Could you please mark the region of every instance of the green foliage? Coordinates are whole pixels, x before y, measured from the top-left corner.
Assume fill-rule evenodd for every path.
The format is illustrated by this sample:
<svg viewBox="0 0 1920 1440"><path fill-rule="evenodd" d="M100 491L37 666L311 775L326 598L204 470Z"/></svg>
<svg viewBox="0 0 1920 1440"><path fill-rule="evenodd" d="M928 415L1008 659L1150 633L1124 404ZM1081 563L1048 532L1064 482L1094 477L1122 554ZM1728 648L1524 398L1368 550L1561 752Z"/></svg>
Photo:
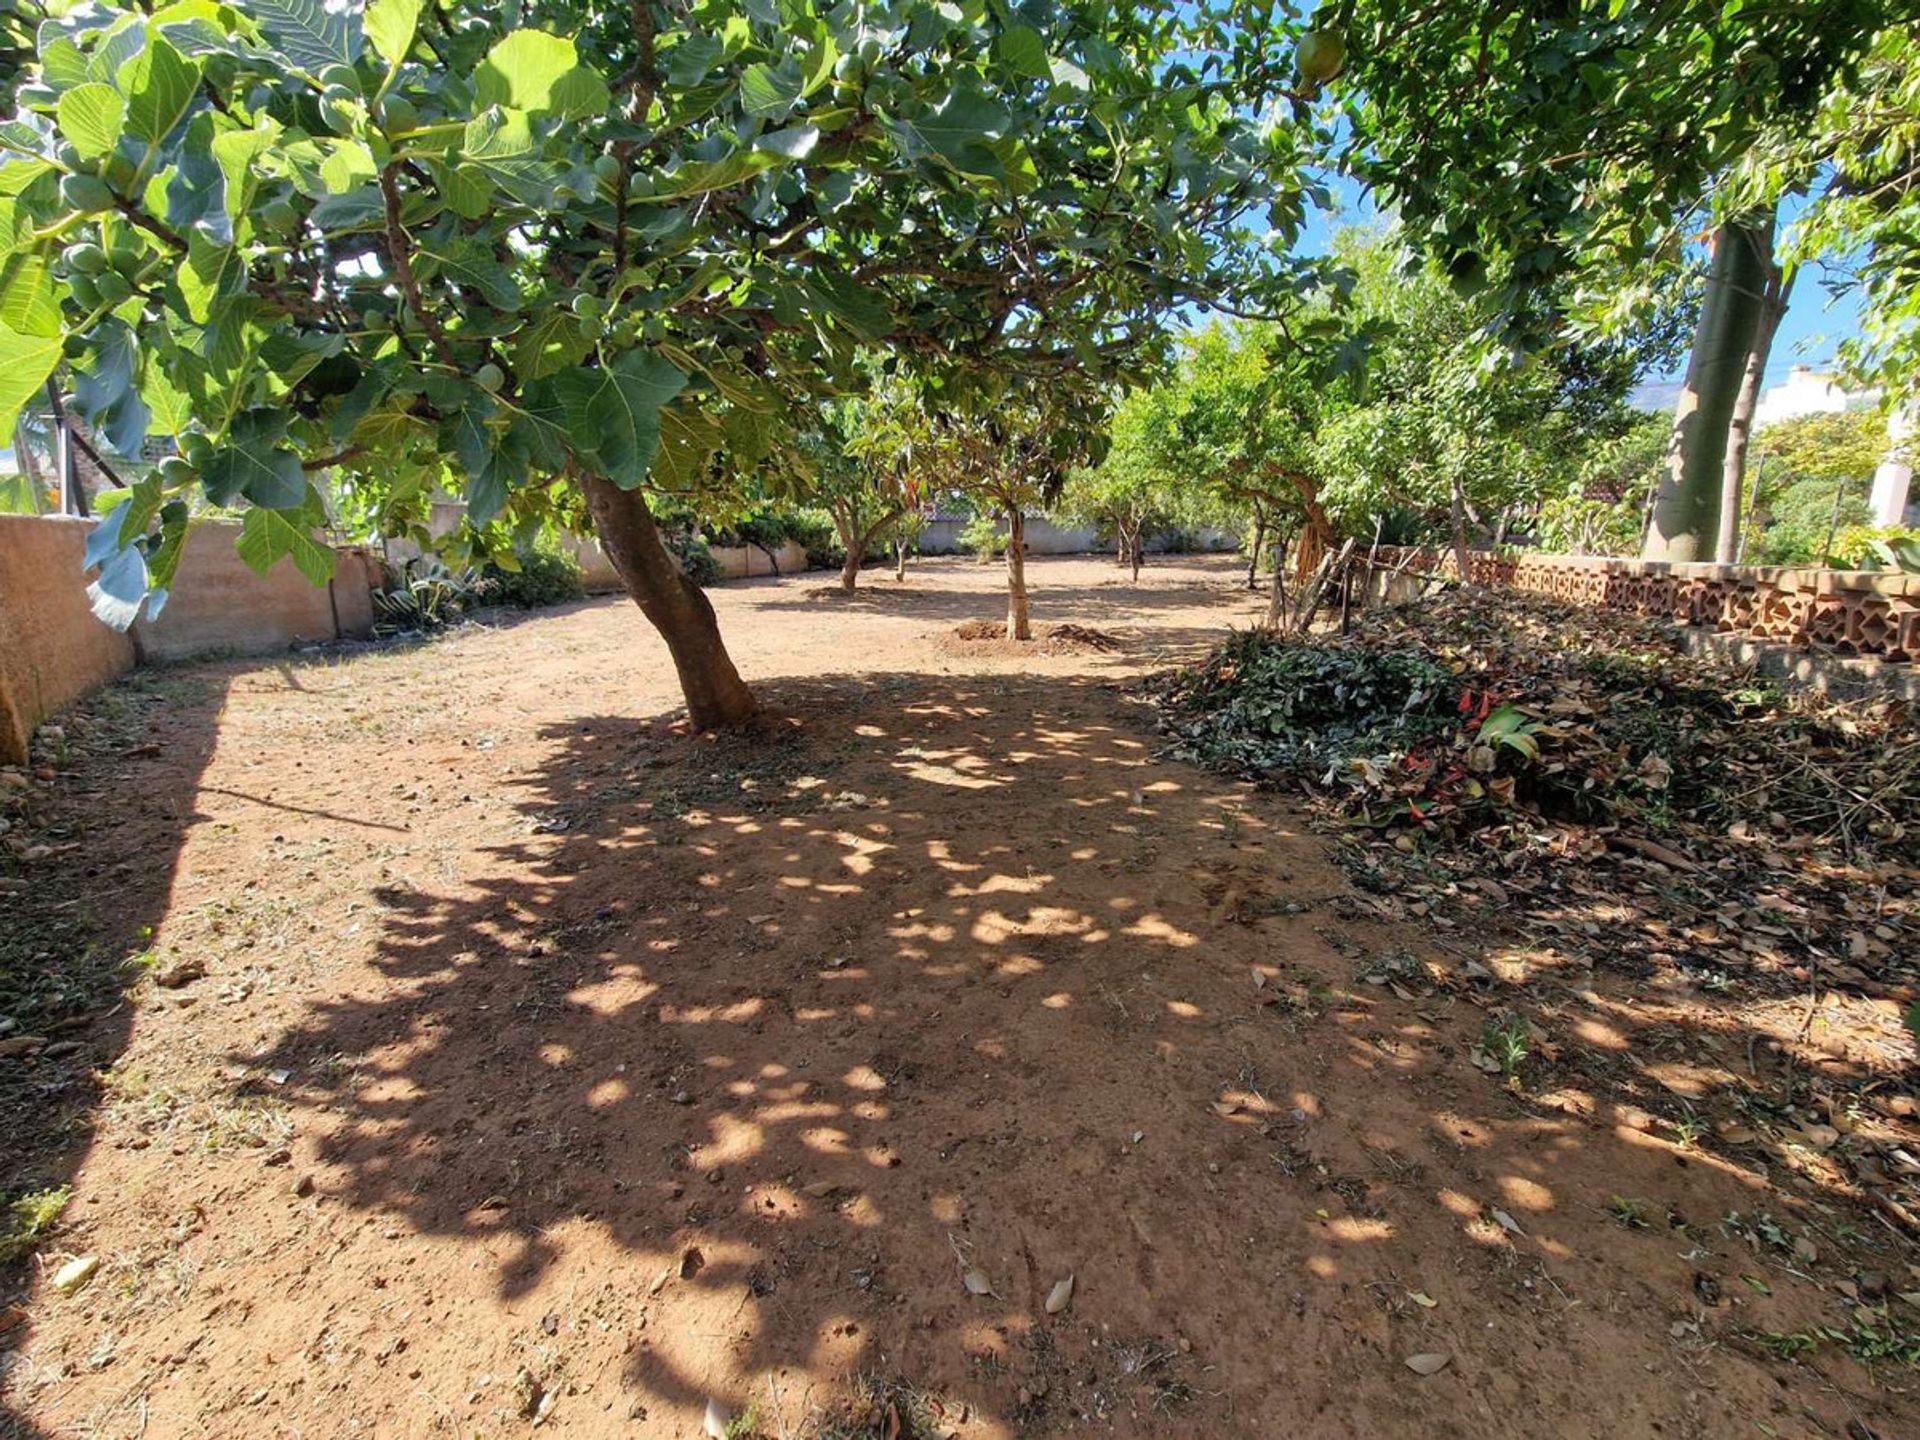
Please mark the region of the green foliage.
<svg viewBox="0 0 1920 1440"><path fill-rule="evenodd" d="M1490 1016L1484 1021L1479 1049L1509 1079L1516 1077L1529 1054L1529 1026L1525 1017L1513 1011L1501 1016Z"/></svg>
<svg viewBox="0 0 1920 1440"><path fill-rule="evenodd" d="M1827 414L1810 414L1772 423L1756 430L1751 446L1780 472L1796 479L1811 478L1868 484L1888 444L1885 417L1877 408L1862 408Z"/></svg>
<svg viewBox="0 0 1920 1440"><path fill-rule="evenodd" d="M1672 437L1671 415L1639 415L1622 434L1599 438L1578 454L1571 472L1564 472L1563 487L1545 497L1536 520L1536 539L1541 549L1571 555L1633 556L1639 552L1649 498L1659 482Z"/></svg>
<svg viewBox="0 0 1920 1440"><path fill-rule="evenodd" d="M1443 521L1457 489L1468 508L1485 514L1536 501L1554 476L1576 473L1595 449L1634 431L1624 397L1637 375L1638 357L1564 343L1524 357L1487 343L1483 332L1490 313L1484 300L1463 297L1437 269L1410 260L1397 233L1370 236L1351 232L1337 246L1355 274L1347 323L1374 336L1367 350L1363 389L1352 402L1332 409L1323 428L1320 464L1326 477L1325 502L1351 532L1370 532L1372 515L1397 506Z"/></svg>
<svg viewBox="0 0 1920 1440"><path fill-rule="evenodd" d="M1920 573L1920 530L1912 527L1859 525L1845 527L1838 531L1824 558L1837 568L1859 570L1890 570L1913 574Z"/></svg>
<svg viewBox="0 0 1920 1440"><path fill-rule="evenodd" d="M999 518L992 514L983 512L972 516L958 534L957 541L962 550L975 555L984 561L996 558L1004 554L1008 539Z"/></svg>
<svg viewBox="0 0 1920 1440"><path fill-rule="evenodd" d="M1752 445L1762 459L1755 485L1753 532L1749 537L1748 558L1767 565L1820 565L1828 562L1830 536L1837 542L1840 531L1859 536L1856 562L1871 549L1869 495L1874 471L1885 445L1885 421L1876 410L1856 410L1834 414L1806 415L1767 426L1757 431Z"/></svg>
<svg viewBox="0 0 1920 1440"><path fill-rule="evenodd" d="M1231 525L1257 513L1270 523L1292 527L1304 521L1323 474L1320 429L1334 398L1328 393L1344 358L1353 358L1340 323L1319 306L1298 308L1287 327L1241 324L1212 327L1189 340L1176 372L1150 390L1129 395L1113 418L1113 449L1102 485L1133 496L1132 503L1190 521Z"/></svg>
<svg viewBox="0 0 1920 1440"><path fill-rule="evenodd" d="M695 584L704 588L719 582L723 577L719 562L711 555L707 540L695 530L675 528L663 530L663 540L684 574Z"/></svg>
<svg viewBox="0 0 1920 1440"><path fill-rule="evenodd" d="M1543 500L1536 522L1536 537L1539 548L1553 553L1581 556L1630 556L1637 553L1641 545L1645 504L1631 500L1607 500L1592 498L1576 485L1565 493Z"/></svg>
<svg viewBox="0 0 1920 1440"><path fill-rule="evenodd" d="M188 496L248 512L243 553L260 568L286 555L316 574L326 512L314 476L367 495L361 514L403 523L422 489L448 482L468 501L463 557L483 562L527 523L579 517L577 477L591 473L726 511L808 424L822 395L860 386L859 347L910 351L952 409L992 405L1009 375L1094 398L1156 356L1185 304L1260 307L1296 281L1287 251L1305 205L1291 125L1267 119L1286 79L1266 62L1252 6L1116 7L1088 0L1038 6L694 2L613 7L549 0L527 7L383 0L369 10L270 0L146 10L113 1L56 9L16 78L0 167L0 427L67 362L76 410L122 455L157 437L175 442L152 498L120 532L115 619L130 620L140 592L169 585L183 530L205 511Z"/></svg>
<svg viewBox="0 0 1920 1440"><path fill-rule="evenodd" d="M544 608L581 598L585 594L580 564L573 555L547 543L514 557L515 568L509 569L496 562L489 564L482 573L480 592L486 603L512 606L523 609Z"/></svg>
<svg viewBox="0 0 1920 1440"><path fill-rule="evenodd" d="M702 526L701 532L708 544L723 546L755 546L772 552L790 540L808 551L809 565L838 565L839 559L830 559L837 545L832 519L826 512L779 502L763 501L725 523Z"/></svg>
<svg viewBox="0 0 1920 1440"><path fill-rule="evenodd" d="M1837 354L1842 367L1862 384L1880 384L1895 402L1920 394L1920 268L1920 187L1913 183L1914 156L1920 153L1920 36L1911 24L1892 23L1879 33L1859 66L1828 87L1811 124L1777 127L1752 168L1759 187L1825 172L1813 203L1804 208L1784 237L1783 251L1790 262L1806 263L1837 256L1849 257L1840 283L1860 293L1860 321L1857 333L1841 339Z"/></svg>
<svg viewBox="0 0 1920 1440"><path fill-rule="evenodd" d="M845 560L845 550L837 536L833 519L828 511L818 508L793 508L783 514L783 528L785 537L805 549L809 568L836 568Z"/></svg>
<svg viewBox="0 0 1920 1440"><path fill-rule="evenodd" d="M1891 12L1881 0L1817 0L1791 5L1625 5L1613 0L1527 0L1489 12L1470 6L1418 6L1407 0L1360 0L1339 12L1348 63L1337 83L1350 165L1402 219L1412 240L1463 291L1486 291L1507 330L1534 340L1553 332L1552 311L1537 304L1543 283L1595 263L1630 270L1681 245L1687 230L1673 222L1696 211L1714 180L1767 137L1805 127L1833 82L1849 77Z"/></svg>
<svg viewBox="0 0 1920 1440"><path fill-rule="evenodd" d="M30 1252L53 1227L71 1197L70 1187L61 1187L22 1194L0 1203L0 1266L4 1266Z"/></svg>
<svg viewBox="0 0 1920 1440"><path fill-rule="evenodd" d="M1175 675L1159 694L1163 724L1175 738L1175 754L1257 779L1291 772L1323 780L1371 757L1402 753L1419 740L1445 731L1454 723L1456 684L1447 668L1413 650L1341 649L1301 644L1258 630L1236 633L1203 664Z"/></svg>

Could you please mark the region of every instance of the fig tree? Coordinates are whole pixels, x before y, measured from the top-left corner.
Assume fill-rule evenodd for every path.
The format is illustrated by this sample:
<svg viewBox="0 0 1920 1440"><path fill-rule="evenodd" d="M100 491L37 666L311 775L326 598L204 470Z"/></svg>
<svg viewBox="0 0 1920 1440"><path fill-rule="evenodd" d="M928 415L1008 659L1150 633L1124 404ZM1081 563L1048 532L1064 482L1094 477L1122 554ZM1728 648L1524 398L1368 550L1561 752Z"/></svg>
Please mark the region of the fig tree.
<svg viewBox="0 0 1920 1440"><path fill-rule="evenodd" d="M62 202L71 208L85 214L100 213L114 208L115 200L114 193L106 182L95 176L80 174L62 176L59 189Z"/></svg>
<svg viewBox="0 0 1920 1440"><path fill-rule="evenodd" d="M1336 31L1310 30L1302 36L1296 54L1296 67L1302 79L1313 85L1323 84L1337 77L1344 67L1346 51L1344 39Z"/></svg>
<svg viewBox="0 0 1920 1440"><path fill-rule="evenodd" d="M94 276L98 275L108 268L108 255L99 245L88 242L81 242L70 246L65 250L63 257L69 272Z"/></svg>
<svg viewBox="0 0 1920 1440"><path fill-rule="evenodd" d="M390 136L412 130L418 126L418 112L413 103L400 95L389 95L383 103L382 115L385 132Z"/></svg>

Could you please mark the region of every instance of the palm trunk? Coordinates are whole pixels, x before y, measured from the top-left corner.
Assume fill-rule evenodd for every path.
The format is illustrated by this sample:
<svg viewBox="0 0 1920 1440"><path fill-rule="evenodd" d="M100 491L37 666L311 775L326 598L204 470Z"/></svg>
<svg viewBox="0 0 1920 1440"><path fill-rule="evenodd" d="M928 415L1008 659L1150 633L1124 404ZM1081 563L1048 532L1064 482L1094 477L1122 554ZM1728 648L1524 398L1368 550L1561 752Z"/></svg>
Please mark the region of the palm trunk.
<svg viewBox="0 0 1920 1440"><path fill-rule="evenodd" d="M1746 459L1751 438L1752 421L1774 337L1790 298L1793 279L1768 255L1766 290L1730 423L1726 455L1723 465L1722 489L1715 558L1721 564L1735 563L1738 557Z"/></svg>
<svg viewBox="0 0 1920 1440"><path fill-rule="evenodd" d="M1712 263L1688 367L1686 382L1675 412L1675 429L1667 471L1657 492L1642 558L1679 563L1703 560L1713 555L1719 532L1719 514L1729 432L1755 336L1766 288L1772 224L1770 217L1762 226L1723 225L1715 232Z"/></svg>
<svg viewBox="0 0 1920 1440"><path fill-rule="evenodd" d="M1018 505L1008 510L1009 524L1006 558L1009 593L1007 620L1007 638L1016 641L1031 640L1030 612L1024 572L1024 518Z"/></svg>
<svg viewBox="0 0 1920 1440"><path fill-rule="evenodd" d="M703 591L684 576L665 546L642 493L623 490L601 476L587 476L582 483L599 542L634 600L668 646L693 725L701 731L740 728L757 718L758 706L727 653L712 606Z"/></svg>

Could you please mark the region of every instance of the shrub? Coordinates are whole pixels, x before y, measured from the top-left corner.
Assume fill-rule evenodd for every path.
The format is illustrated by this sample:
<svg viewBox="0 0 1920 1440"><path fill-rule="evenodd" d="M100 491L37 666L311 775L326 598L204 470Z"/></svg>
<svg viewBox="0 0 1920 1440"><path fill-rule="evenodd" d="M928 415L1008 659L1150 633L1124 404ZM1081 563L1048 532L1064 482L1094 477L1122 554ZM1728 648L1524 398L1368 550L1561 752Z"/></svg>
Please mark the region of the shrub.
<svg viewBox="0 0 1920 1440"><path fill-rule="evenodd" d="M486 603L514 606L523 609L543 608L581 598L584 594L581 568L574 556L553 546L544 545L516 557L520 569L512 572L492 563L486 566L483 579Z"/></svg>
<svg viewBox="0 0 1920 1440"><path fill-rule="evenodd" d="M686 576L696 584L704 588L717 582L723 577L719 564L711 554L706 539L696 532L689 530L668 530L663 533L664 542Z"/></svg>
<svg viewBox="0 0 1920 1440"><path fill-rule="evenodd" d="M1593 499L1575 491L1546 501L1539 512L1537 536L1539 548L1555 553L1573 555L1630 556L1639 553L1644 509L1637 498L1615 500Z"/></svg>
<svg viewBox="0 0 1920 1440"><path fill-rule="evenodd" d="M1765 565L1816 565L1821 564L1828 533L1869 525L1871 516L1867 500L1850 484L1821 477L1798 478L1767 499L1764 506L1769 522L1760 534L1750 558ZM1841 490L1835 527L1836 490Z"/></svg>
<svg viewBox="0 0 1920 1440"><path fill-rule="evenodd" d="M1828 560L1836 567L1850 569L1912 569L1913 565L1901 557L1912 554L1912 547L1920 546L1920 529L1900 526L1848 526L1837 532Z"/></svg>
<svg viewBox="0 0 1920 1440"><path fill-rule="evenodd" d="M799 509L786 512L784 518L786 536L806 550L808 565L813 568L837 569L845 562L846 553L831 518L825 511L816 509Z"/></svg>
<svg viewBox="0 0 1920 1440"><path fill-rule="evenodd" d="M820 568L837 568L845 559L844 547L840 543L831 518L824 510L783 505L764 504L743 517L723 526L704 525L702 532L708 544L730 547L751 545L771 554L790 539L806 551L808 566Z"/></svg>
<svg viewBox="0 0 1920 1440"><path fill-rule="evenodd" d="M996 517L986 514L979 514L972 517L958 535L957 542L962 549L976 555L984 563L1005 554L1007 535L1001 531Z"/></svg>

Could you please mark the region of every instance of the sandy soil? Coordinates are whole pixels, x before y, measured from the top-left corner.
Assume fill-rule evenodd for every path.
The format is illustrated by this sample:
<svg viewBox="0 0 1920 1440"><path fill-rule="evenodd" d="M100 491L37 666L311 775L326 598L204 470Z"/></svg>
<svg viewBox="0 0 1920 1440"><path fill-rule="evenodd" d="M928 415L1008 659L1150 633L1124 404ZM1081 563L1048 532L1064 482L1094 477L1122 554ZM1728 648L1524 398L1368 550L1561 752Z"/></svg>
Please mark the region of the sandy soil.
<svg viewBox="0 0 1920 1440"><path fill-rule="evenodd" d="M1652 1078L1582 1079L1679 1060L1687 1016L1598 976L1555 977L1566 1084L1522 1095L1468 1060L1486 1015L1476 996L1360 983L1400 952L1521 983L1525 934L1436 930L1352 893L1322 836L1286 801L1157 758L1150 718L1124 682L1186 656L1259 611L1225 562L1156 562L1134 589L1103 561L1032 561L1036 622L1094 626L1120 648L1024 658L956 650L953 627L1001 610L998 571L944 562L843 599L819 577L735 584L714 593L740 668L794 723L757 740L686 740L660 719L675 701L665 655L631 605L598 601L408 649L157 672L106 697L74 726L139 742L66 762L52 802L78 847L0 922L149 955L125 1007L72 1032L71 1053L9 1060L7 1186L71 1175L73 1203L22 1283L25 1319L4 1336L0 1431L39 1436L696 1435L711 1399L757 1435L1548 1436L1920 1435L1911 1370L1866 1370L1835 1349L1786 1359L1751 1338L1838 1323L1831 1277L1867 1266L1908 1290L1910 1249L1807 1178L1788 1184L1654 1128L1631 1100ZM1814 1259L1743 1239L1759 1215L1820 1237ZM87 1287L62 1296L50 1276L74 1255L102 1261Z"/></svg>

